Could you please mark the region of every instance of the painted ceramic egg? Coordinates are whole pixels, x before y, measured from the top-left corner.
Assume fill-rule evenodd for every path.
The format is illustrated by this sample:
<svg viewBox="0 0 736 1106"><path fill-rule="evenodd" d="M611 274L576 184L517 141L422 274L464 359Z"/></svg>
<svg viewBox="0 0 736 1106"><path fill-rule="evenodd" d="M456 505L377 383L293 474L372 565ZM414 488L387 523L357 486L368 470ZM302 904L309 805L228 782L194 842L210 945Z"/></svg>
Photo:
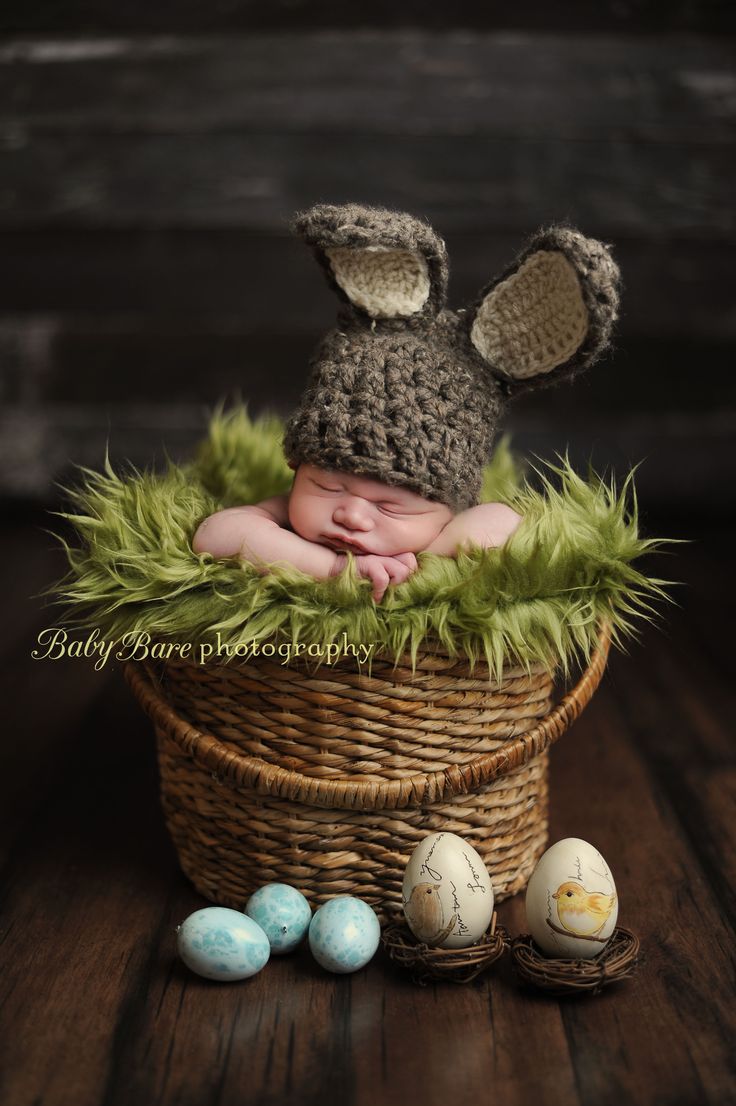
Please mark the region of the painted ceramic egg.
<svg viewBox="0 0 736 1106"><path fill-rule="evenodd" d="M178 952L185 964L197 974L211 980L232 981L248 978L261 970L269 960L270 950L267 936L257 923L243 913L223 907L215 906L201 909L190 915L178 928Z"/></svg>
<svg viewBox="0 0 736 1106"><path fill-rule="evenodd" d="M281 883L270 883L260 888L249 897L246 906L246 914L256 922L266 934L271 948L273 954L283 954L295 949L306 935L311 921L312 914L310 906L304 895L292 886Z"/></svg>
<svg viewBox="0 0 736 1106"><path fill-rule="evenodd" d="M309 929L309 944L313 955L320 965L327 970L336 973L349 973L359 970L371 960L377 950L380 939L380 924L374 911L365 901L352 896L342 895L329 900L314 913Z"/></svg>
<svg viewBox="0 0 736 1106"><path fill-rule="evenodd" d="M526 897L526 909L528 929L537 945L549 957L585 959L594 957L603 950L615 928L618 914L618 899L615 884L608 865L598 850L584 840L569 838L556 842L541 857L529 881Z"/></svg>
<svg viewBox="0 0 736 1106"><path fill-rule="evenodd" d="M406 867L403 882L403 909L408 924L413 934L426 945L450 948L466 948L481 939L491 922L494 906L494 893L488 872L478 852L462 838L449 832L438 832L425 837L414 850Z"/></svg>

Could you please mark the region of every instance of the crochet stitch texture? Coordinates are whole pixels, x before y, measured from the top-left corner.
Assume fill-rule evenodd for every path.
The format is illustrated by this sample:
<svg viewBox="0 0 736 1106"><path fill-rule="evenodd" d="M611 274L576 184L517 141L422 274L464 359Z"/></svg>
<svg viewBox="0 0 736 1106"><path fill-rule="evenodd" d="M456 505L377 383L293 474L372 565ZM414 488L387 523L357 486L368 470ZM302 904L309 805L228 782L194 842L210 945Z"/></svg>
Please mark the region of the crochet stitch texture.
<svg viewBox="0 0 736 1106"><path fill-rule="evenodd" d="M454 311L445 307L449 271L445 244L426 223L408 214L355 204L317 205L293 219L292 228L312 249L340 303L337 326L322 338L310 361L310 377L298 408L287 423L284 444L287 460L295 467L302 463L368 477L410 489L459 511L478 503L482 478L506 399L527 388L568 379L595 361L607 346L617 314L619 272L606 246L567 226L554 226L538 231L510 268L487 286L471 306Z"/></svg>

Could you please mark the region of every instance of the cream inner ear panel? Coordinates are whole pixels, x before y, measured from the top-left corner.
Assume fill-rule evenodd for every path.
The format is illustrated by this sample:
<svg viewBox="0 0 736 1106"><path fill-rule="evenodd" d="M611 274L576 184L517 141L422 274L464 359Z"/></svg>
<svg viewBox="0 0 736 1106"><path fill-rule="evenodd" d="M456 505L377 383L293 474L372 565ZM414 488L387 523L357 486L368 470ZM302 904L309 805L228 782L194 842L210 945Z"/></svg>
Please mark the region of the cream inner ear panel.
<svg viewBox="0 0 736 1106"><path fill-rule="evenodd" d="M481 304L471 329L471 340L478 351L494 368L512 379L522 380L546 373L569 360L581 346L587 334L589 322L576 269L562 253L555 251L538 251L525 261L515 273L491 290Z"/></svg>
<svg viewBox="0 0 736 1106"><path fill-rule="evenodd" d="M352 302L373 317L405 317L413 314L422 308L429 297L430 283L427 263L424 257L408 250L373 247L362 249L336 247L325 251L337 282Z"/></svg>

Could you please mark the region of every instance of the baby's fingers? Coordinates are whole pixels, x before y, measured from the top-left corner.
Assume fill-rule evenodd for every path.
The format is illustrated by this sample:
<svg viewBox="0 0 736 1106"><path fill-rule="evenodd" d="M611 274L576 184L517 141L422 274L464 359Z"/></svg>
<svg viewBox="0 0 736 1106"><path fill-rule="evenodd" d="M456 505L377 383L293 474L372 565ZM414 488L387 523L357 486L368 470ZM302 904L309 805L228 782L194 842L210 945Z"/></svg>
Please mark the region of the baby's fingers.
<svg viewBox="0 0 736 1106"><path fill-rule="evenodd" d="M393 584L397 585L406 581L411 573L411 569L404 562L400 562L397 558L390 558L383 562Z"/></svg>
<svg viewBox="0 0 736 1106"><path fill-rule="evenodd" d="M411 552L396 555L395 559L406 565L412 572L416 570L418 566L417 560L415 554Z"/></svg>
<svg viewBox="0 0 736 1106"><path fill-rule="evenodd" d="M373 597L376 603L380 603L388 586L391 581L390 574L384 566L378 565L373 565L370 576L373 586Z"/></svg>
<svg viewBox="0 0 736 1106"><path fill-rule="evenodd" d="M359 575L371 581L374 601L379 604L389 582L389 576L379 558L373 555L361 555L356 558L356 565Z"/></svg>

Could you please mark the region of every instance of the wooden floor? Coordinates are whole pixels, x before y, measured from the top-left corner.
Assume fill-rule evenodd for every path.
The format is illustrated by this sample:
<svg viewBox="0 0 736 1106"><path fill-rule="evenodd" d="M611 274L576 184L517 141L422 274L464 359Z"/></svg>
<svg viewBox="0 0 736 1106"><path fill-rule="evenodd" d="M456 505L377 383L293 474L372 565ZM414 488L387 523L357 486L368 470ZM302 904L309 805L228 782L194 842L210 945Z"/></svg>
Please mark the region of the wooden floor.
<svg viewBox="0 0 736 1106"><path fill-rule="evenodd" d="M736 917L736 786L732 560L733 532L669 526L668 534L699 539L651 562L653 572L685 582L660 629L647 629L628 656L616 655L590 707L552 753L551 840L574 835L595 843L612 867L620 897L620 922L640 935L644 957L637 976L594 998L559 1001L520 990L506 962L471 985L416 987L379 953L369 967L349 978L323 974L306 951L271 962L261 974L240 984L215 985L190 974L175 957L175 925L204 902L181 875L159 811L153 736L118 672L77 660L32 662L36 634L56 617L31 597L60 573L61 561L52 540L37 528L49 520L29 514L7 518L0 530L4 581L11 583L3 603L2 657L4 736L0 750L2 861L0 1102L5 1106L173 1106L317 1104L540 1104L544 1106L733 1103L736 1099L733 925ZM500 905L499 919L514 935L524 929L523 895Z"/></svg>

